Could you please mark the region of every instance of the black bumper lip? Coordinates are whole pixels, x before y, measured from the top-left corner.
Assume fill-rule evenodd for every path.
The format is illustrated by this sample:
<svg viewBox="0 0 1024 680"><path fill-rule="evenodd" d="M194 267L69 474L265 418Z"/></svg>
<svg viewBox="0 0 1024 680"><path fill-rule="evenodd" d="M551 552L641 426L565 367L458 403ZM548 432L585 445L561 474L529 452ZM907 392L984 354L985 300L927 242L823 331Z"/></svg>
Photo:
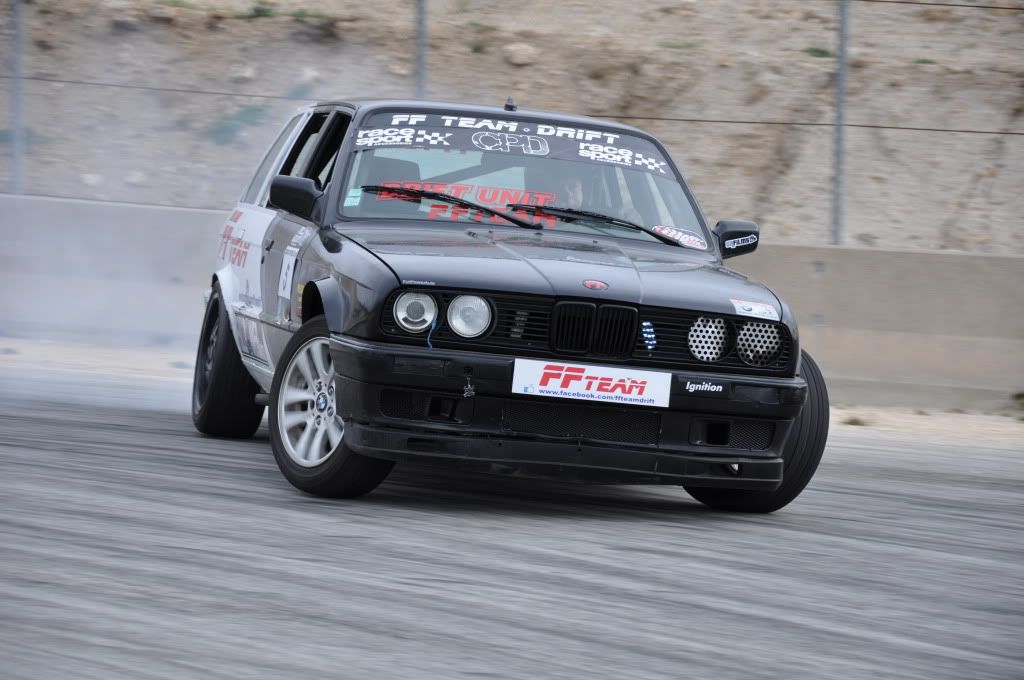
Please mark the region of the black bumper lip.
<svg viewBox="0 0 1024 680"><path fill-rule="evenodd" d="M464 436L434 431L411 431L407 429L357 423L346 423L345 442L352 450L367 456L397 460L446 459L469 464L476 469L541 477L556 477L596 483L682 484L765 490L776 489L782 480L783 461L778 457L764 458L737 456L717 457L675 454L596 445L579 441L550 441L522 437Z"/></svg>
<svg viewBox="0 0 1024 680"><path fill-rule="evenodd" d="M549 476L632 483L681 483L756 489L772 489L782 481L781 451L793 419L798 415L806 394L806 383L800 378L772 378L686 372L674 373L669 407L657 409L513 394L511 390L514 356L455 350L441 350L370 341L334 334L330 344L337 376L339 410L346 422L345 443L360 454L391 459L446 458L498 468L508 467ZM507 419L508 411L523 405L584 413L602 408L613 419L656 421L657 438L613 441L593 436L548 436L530 428L511 429ZM754 422L771 423L770 443L755 450L709 443L696 433L708 422ZM383 413L384 395L402 394L430 403L414 417ZM721 393L690 392L686 385L709 380L725 386ZM584 359L569 362L600 365L600 361ZM435 414L434 401L444 405Z"/></svg>

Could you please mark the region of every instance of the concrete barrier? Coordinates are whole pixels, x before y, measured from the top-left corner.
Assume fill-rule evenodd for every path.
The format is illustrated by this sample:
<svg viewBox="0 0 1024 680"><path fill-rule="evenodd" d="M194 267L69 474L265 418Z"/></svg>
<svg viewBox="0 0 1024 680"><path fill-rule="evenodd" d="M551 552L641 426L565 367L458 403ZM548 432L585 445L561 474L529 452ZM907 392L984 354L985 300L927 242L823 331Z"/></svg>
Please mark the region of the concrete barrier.
<svg viewBox="0 0 1024 680"><path fill-rule="evenodd" d="M921 251L884 251L875 249L762 245L755 254L730 260L728 265L771 286L791 305L800 323L802 345L819 360L827 377L833 399L837 402L975 409L1005 407L1011 394L1024 390L1024 258ZM193 346L201 317L201 296L213 267L216 241L227 212L0 195L0 235L5 246L0 257L0 334L84 339L105 344Z"/></svg>
<svg viewBox="0 0 1024 680"><path fill-rule="evenodd" d="M0 334L129 346L161 346L194 347L202 316L202 295L214 267L217 238L228 211L218 211L0 195L0 236L4 245L0 258Z"/></svg>
<svg viewBox="0 0 1024 680"><path fill-rule="evenodd" d="M1000 408L1008 405L1011 394L1024 391L1024 258L927 251L887 251L863 248L763 245L755 254L729 261L730 266L770 285L791 307L799 320L802 344L821 364L837 401L886 405L915 405L951 408Z"/></svg>

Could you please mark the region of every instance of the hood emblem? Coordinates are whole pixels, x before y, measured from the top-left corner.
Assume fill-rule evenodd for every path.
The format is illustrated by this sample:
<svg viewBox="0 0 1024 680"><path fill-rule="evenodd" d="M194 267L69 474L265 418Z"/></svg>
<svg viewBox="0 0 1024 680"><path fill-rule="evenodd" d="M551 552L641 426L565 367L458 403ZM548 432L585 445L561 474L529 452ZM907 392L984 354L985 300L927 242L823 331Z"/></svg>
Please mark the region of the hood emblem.
<svg viewBox="0 0 1024 680"><path fill-rule="evenodd" d="M584 287L590 290L604 290L608 288L608 284L602 281L596 280L585 280L581 283Z"/></svg>

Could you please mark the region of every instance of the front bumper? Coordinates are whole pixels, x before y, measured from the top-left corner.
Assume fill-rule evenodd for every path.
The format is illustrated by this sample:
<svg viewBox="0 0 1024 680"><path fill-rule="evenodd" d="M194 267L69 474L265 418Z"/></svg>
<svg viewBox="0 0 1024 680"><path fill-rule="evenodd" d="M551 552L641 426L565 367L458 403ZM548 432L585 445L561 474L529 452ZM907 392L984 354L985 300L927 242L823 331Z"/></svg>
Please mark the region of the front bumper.
<svg viewBox="0 0 1024 680"><path fill-rule="evenodd" d="M451 459L493 471L611 483L666 483L771 490L782 482L782 448L806 397L806 382L800 378L770 378L674 371L668 409L628 406L513 394L511 390L515 357L467 351L420 348L332 335L330 345L335 368L338 410L346 422L345 442L352 450L368 456L398 460L431 458ZM716 394L686 392L686 383L709 380L725 385L724 391Z"/></svg>

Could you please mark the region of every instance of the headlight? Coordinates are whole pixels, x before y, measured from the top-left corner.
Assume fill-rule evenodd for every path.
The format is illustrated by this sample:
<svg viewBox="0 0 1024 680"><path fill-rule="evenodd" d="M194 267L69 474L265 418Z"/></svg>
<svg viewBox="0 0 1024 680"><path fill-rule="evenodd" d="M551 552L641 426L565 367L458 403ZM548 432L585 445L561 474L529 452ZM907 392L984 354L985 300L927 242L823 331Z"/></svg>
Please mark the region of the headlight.
<svg viewBox="0 0 1024 680"><path fill-rule="evenodd" d="M433 298L429 294L409 292L399 296L394 305L393 315L400 327L409 332L416 333L424 331L434 323L437 315L437 306Z"/></svg>
<svg viewBox="0 0 1024 680"><path fill-rule="evenodd" d="M489 305L483 298L472 295L463 295L454 299L448 307L447 318L450 328L457 334L466 338L477 337L486 331L491 321L491 311Z"/></svg>

